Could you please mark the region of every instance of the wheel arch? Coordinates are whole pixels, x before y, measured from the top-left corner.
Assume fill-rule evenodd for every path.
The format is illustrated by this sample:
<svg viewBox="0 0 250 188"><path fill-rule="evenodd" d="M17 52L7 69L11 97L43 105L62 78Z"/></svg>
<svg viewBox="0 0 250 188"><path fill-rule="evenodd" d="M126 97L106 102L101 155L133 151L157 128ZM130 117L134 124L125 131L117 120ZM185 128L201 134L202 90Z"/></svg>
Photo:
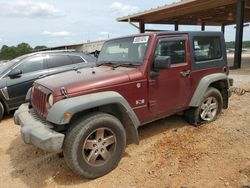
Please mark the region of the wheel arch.
<svg viewBox="0 0 250 188"><path fill-rule="evenodd" d="M10 111L8 106L6 102L0 97L0 102L2 103L4 110L4 114L9 114Z"/></svg>
<svg viewBox="0 0 250 188"><path fill-rule="evenodd" d="M216 73L204 77L201 79L197 87L189 104L190 107L198 107L206 91L209 87L213 87L219 90L221 93L223 97L223 108L227 108L228 104L228 93L229 83L227 75L222 73Z"/></svg>
<svg viewBox="0 0 250 188"><path fill-rule="evenodd" d="M108 92L103 92L85 95L77 97L67 99L60 101L54 105L52 107L49 111L47 118L48 121L56 124L63 125L71 123L77 119L84 114L87 114L96 111L107 113L113 115L119 119L123 125L126 131L127 138L128 143L132 143L139 144L139 138L137 129L140 123L136 115L130 106L127 102L119 93L110 91ZM66 112L72 114L72 119L68 120L63 117Z"/></svg>
<svg viewBox="0 0 250 188"><path fill-rule="evenodd" d="M98 110L102 112L107 113L113 115L118 118L121 122L126 132L127 139L127 143L134 143L139 144L139 138L137 129L134 128L136 127L132 125L133 123L131 119L126 111L126 110L123 105L122 105L118 103L111 103L113 104L109 104L101 106L100 106Z"/></svg>
<svg viewBox="0 0 250 188"><path fill-rule="evenodd" d="M223 105L221 106L225 109L228 108L228 97L229 99L228 89L229 87L228 82L225 78L224 80L220 80L213 82L208 86L211 87L215 88L219 90L222 96L223 101Z"/></svg>

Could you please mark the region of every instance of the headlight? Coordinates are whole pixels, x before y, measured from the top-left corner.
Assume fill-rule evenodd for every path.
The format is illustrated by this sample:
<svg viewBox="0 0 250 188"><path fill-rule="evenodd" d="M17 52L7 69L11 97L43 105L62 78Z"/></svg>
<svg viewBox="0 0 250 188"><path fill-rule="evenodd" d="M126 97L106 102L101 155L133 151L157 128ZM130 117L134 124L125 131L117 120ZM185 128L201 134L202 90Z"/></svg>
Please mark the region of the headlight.
<svg viewBox="0 0 250 188"><path fill-rule="evenodd" d="M30 102L32 94L32 88L30 88L27 93L25 99L26 102Z"/></svg>
<svg viewBox="0 0 250 188"><path fill-rule="evenodd" d="M34 85L31 90L31 95L34 91Z"/></svg>
<svg viewBox="0 0 250 188"><path fill-rule="evenodd" d="M32 97L34 93L35 86L34 85L31 89L30 98L31 101L32 99Z"/></svg>
<svg viewBox="0 0 250 188"><path fill-rule="evenodd" d="M50 106L52 106L54 101L53 100L53 95L51 93L48 98L48 102Z"/></svg>

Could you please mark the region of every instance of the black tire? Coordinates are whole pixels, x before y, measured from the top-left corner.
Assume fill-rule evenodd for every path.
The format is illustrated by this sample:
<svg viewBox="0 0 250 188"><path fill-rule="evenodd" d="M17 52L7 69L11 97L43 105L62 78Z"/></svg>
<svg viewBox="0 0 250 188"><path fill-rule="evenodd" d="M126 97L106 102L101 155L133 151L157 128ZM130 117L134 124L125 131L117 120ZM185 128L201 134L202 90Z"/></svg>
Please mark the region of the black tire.
<svg viewBox="0 0 250 188"><path fill-rule="evenodd" d="M4 107L1 101L0 104L0 122L3 118L4 114Z"/></svg>
<svg viewBox="0 0 250 188"><path fill-rule="evenodd" d="M184 116L185 120L189 123L195 126L198 126L202 124L211 122L217 119L218 117L221 113L223 105L223 99L221 94L219 90L215 88L211 87L209 87L202 99L198 107L192 107L186 111L185 110ZM211 117L212 118L205 118L204 115L202 117L202 112L206 110L203 110L203 106L201 105L206 105L206 101L209 99L212 99L217 105L216 109L213 109L215 110L210 112L213 113ZM213 105L215 105L214 103ZM205 108L207 108L206 106Z"/></svg>
<svg viewBox="0 0 250 188"><path fill-rule="evenodd" d="M67 164L72 170L73 172L82 177L93 179L104 175L113 170L117 166L120 161L125 149L126 145L126 137L125 130L123 126L119 120L115 117L111 115L105 113L95 112L77 120L68 131L64 142L63 151L64 157ZM112 138L115 143L105 146L105 139ZM97 134L103 130L103 141L100 143ZM110 155L105 155L106 159L102 156L104 148L105 149L105 153ZM89 149L89 142L92 148L93 149ZM92 144L94 140L96 144ZM92 159L91 156L95 156Z"/></svg>

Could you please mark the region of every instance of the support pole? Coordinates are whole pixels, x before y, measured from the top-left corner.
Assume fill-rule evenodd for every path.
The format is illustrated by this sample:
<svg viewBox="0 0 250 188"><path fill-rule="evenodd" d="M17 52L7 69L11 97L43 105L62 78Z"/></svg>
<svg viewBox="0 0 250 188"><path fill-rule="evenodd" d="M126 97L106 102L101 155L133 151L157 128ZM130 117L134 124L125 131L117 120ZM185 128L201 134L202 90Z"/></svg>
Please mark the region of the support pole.
<svg viewBox="0 0 250 188"><path fill-rule="evenodd" d="M139 32L141 33L145 33L145 25L143 21L142 21L140 22L139 23Z"/></svg>
<svg viewBox="0 0 250 188"><path fill-rule="evenodd" d="M225 24L222 24L221 29L221 31L224 35L225 33Z"/></svg>
<svg viewBox="0 0 250 188"><path fill-rule="evenodd" d="M240 68L241 68L242 50L243 31L244 19L245 2L245 0L239 0L237 1L236 18L236 31L235 48L234 64L233 68L237 69Z"/></svg>
<svg viewBox="0 0 250 188"><path fill-rule="evenodd" d="M201 31L205 31L205 24L206 23L202 22L201 29Z"/></svg>
<svg viewBox="0 0 250 188"><path fill-rule="evenodd" d="M179 25L177 21L174 26L174 30L177 31L179 31Z"/></svg>

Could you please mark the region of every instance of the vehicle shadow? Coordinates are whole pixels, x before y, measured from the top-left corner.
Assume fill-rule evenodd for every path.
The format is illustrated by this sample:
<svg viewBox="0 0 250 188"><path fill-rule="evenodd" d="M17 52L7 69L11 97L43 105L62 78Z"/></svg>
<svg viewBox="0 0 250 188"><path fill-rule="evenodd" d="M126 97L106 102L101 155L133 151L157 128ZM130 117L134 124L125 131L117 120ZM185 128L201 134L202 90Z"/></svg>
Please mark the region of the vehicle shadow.
<svg viewBox="0 0 250 188"><path fill-rule="evenodd" d="M6 115L4 115L2 121L10 119L12 119L14 115L15 111L10 111L10 113Z"/></svg>
<svg viewBox="0 0 250 188"><path fill-rule="evenodd" d="M44 152L37 148L33 146L24 144L19 135L18 137L11 142L10 146L7 151L7 155L10 155L12 169L11 176L15 178L21 179L28 187L40 187L60 185L82 185L92 180L81 178L75 175L67 166L63 158L60 158L57 154L53 154ZM176 131L177 129L187 125L180 116L172 116L146 125L139 128L140 139L143 140L172 129L172 130ZM129 157L129 154L125 152L124 157ZM99 181L102 179L100 177Z"/></svg>
<svg viewBox="0 0 250 188"><path fill-rule="evenodd" d="M142 126L138 128L138 132L140 137L140 140L143 140L161 133L163 132L170 131L176 131L180 128L184 127L185 126L192 126L185 121L184 121L183 117L178 115L172 115L174 116L167 117L156 121Z"/></svg>

